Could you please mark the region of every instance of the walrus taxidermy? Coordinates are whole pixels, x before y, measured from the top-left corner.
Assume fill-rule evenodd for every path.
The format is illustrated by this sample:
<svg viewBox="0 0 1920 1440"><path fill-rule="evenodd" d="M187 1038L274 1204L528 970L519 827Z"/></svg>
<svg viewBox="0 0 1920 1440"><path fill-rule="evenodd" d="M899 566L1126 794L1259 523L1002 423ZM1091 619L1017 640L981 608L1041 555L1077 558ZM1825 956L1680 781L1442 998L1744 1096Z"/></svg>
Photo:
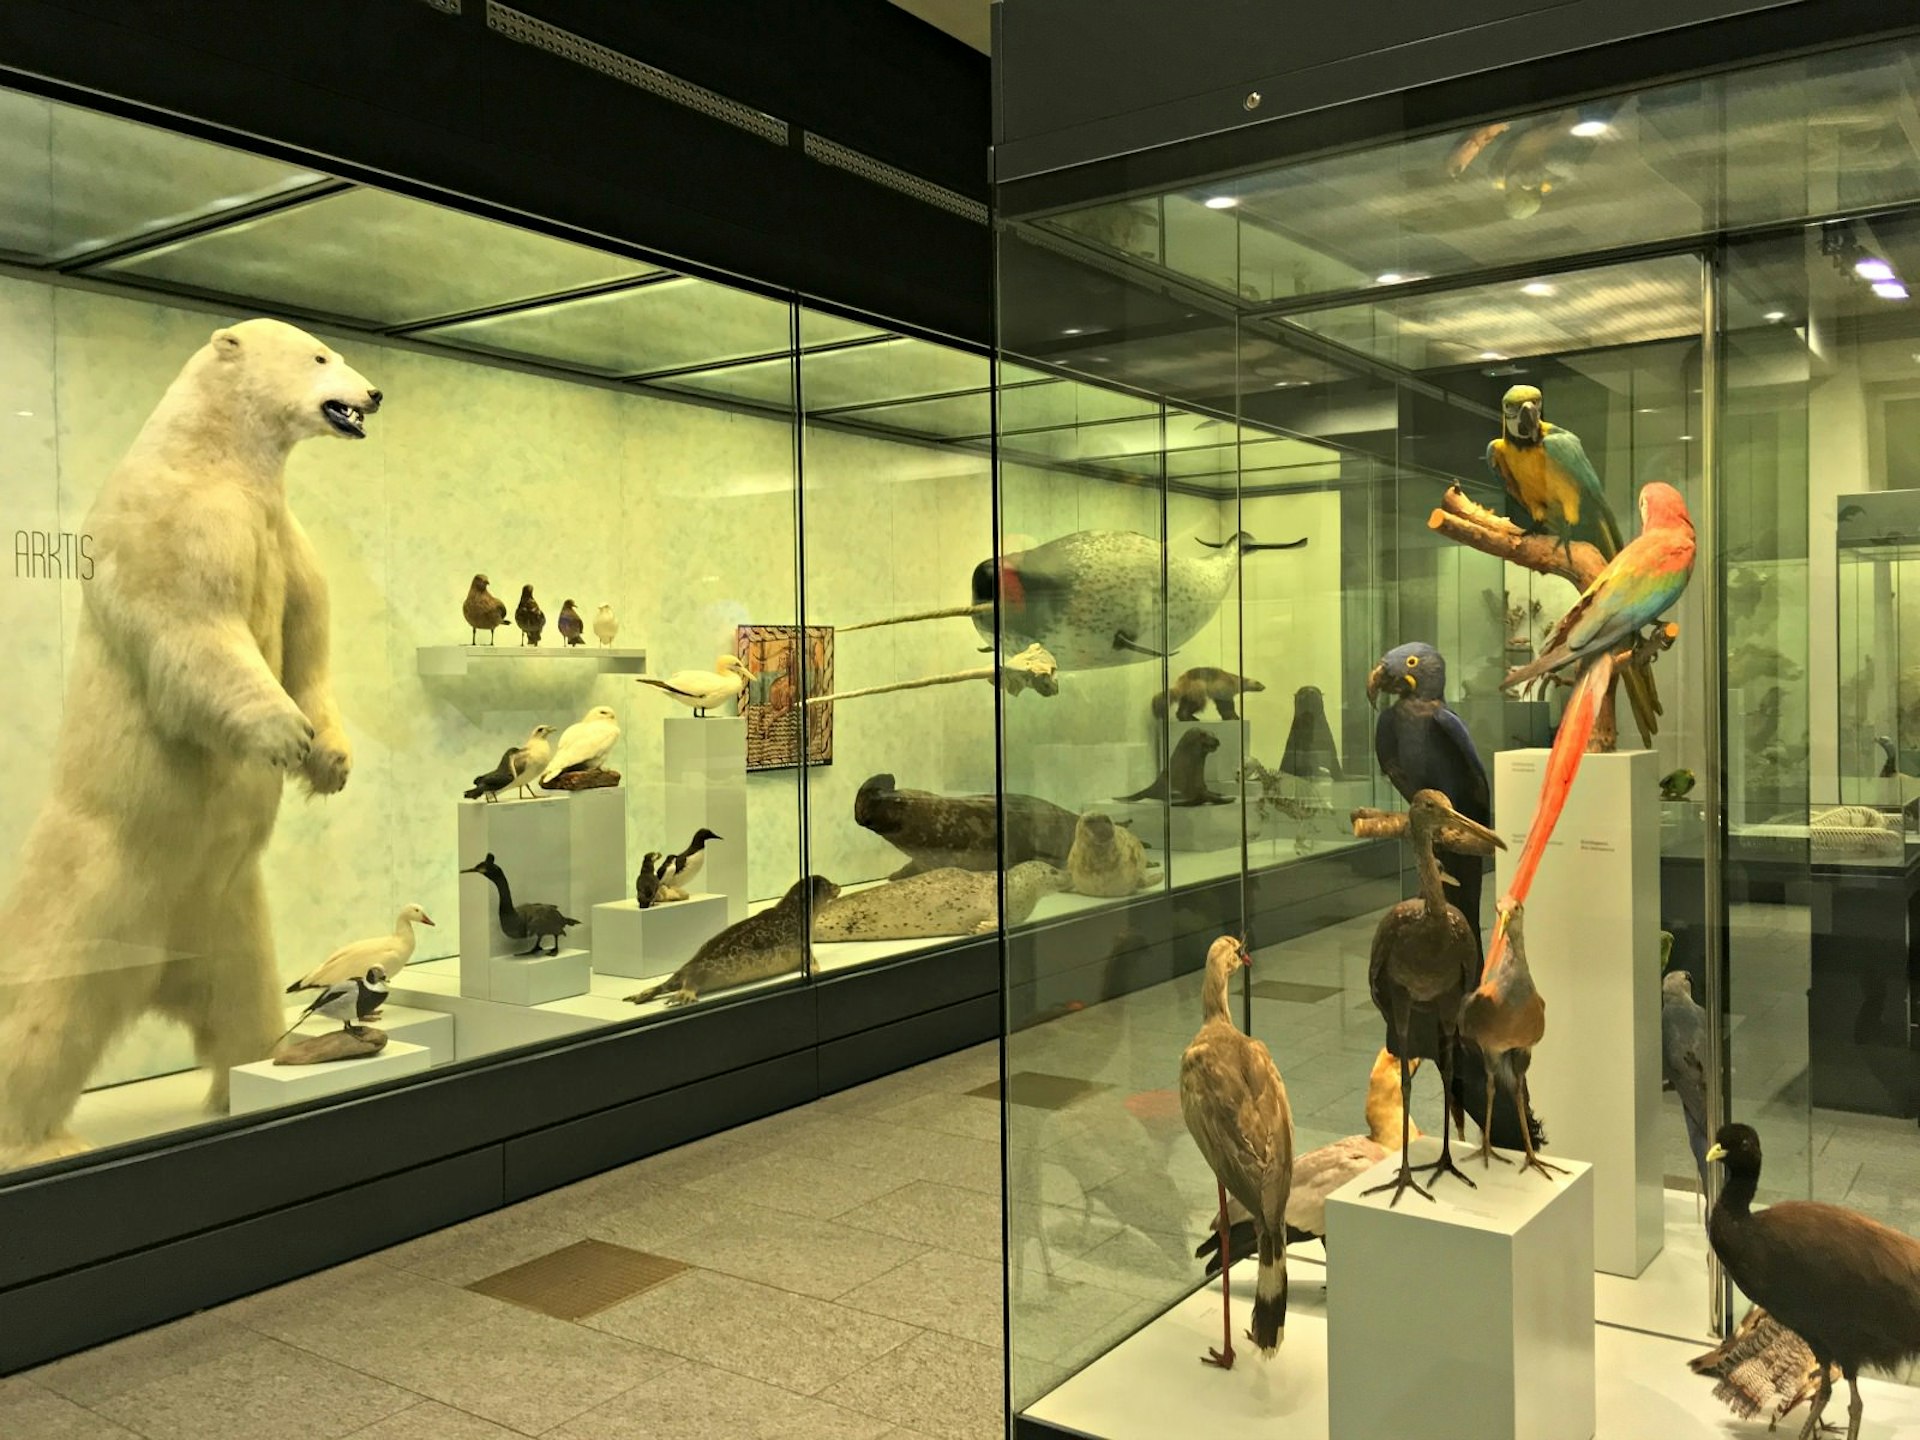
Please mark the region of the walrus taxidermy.
<svg viewBox="0 0 1920 1440"><path fill-rule="evenodd" d="M1219 748L1220 742L1217 736L1203 729L1185 733L1174 749L1167 764L1153 782L1134 794L1115 798L1124 801L1159 800L1180 807L1231 803L1231 798L1212 791L1207 785L1205 770L1207 758Z"/></svg>
<svg viewBox="0 0 1920 1440"><path fill-rule="evenodd" d="M1238 694L1264 692L1264 684L1215 667L1196 667L1181 674L1167 691L1155 696L1151 703L1153 715L1164 720L1172 701L1176 719L1183 722L1196 720L1207 704L1213 704L1220 719L1229 721L1238 718L1235 704Z"/></svg>
<svg viewBox="0 0 1920 1440"><path fill-rule="evenodd" d="M993 795L947 796L924 791L896 789L892 773L873 775L860 786L854 801L855 822L886 840L909 858L909 863L891 877L895 879L950 866L973 871L991 871L999 868L998 805ZM1030 859L1064 867L1072 846L1076 814L1037 797L1009 792L1004 798L1006 814L1005 856L1008 866Z"/></svg>

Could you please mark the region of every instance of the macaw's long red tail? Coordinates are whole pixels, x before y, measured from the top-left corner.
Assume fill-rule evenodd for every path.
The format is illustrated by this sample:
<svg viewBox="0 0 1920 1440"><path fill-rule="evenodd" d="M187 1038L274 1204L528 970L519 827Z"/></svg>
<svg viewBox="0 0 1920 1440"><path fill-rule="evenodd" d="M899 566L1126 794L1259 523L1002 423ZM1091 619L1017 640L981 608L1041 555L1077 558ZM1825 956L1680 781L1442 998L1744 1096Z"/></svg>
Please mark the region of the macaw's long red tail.
<svg viewBox="0 0 1920 1440"><path fill-rule="evenodd" d="M1603 653L1585 666L1565 710L1549 756L1534 816L1510 883L1498 906L1499 920L1483 966L1483 977L1491 974L1504 953L1508 910L1523 904L1583 760L1603 701L1612 689L1616 668L1612 653Z"/></svg>

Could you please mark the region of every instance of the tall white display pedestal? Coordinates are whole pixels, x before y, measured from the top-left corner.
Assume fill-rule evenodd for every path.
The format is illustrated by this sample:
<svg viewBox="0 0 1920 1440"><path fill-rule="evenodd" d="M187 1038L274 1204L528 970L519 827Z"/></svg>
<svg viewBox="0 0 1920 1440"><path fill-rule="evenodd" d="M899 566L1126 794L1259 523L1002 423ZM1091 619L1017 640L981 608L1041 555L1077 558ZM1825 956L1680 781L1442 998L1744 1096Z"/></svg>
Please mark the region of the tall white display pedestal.
<svg viewBox="0 0 1920 1440"><path fill-rule="evenodd" d="M461 801L458 808L459 856L463 871L491 853L507 878L515 904L541 902L554 904L581 922L562 937L558 956L521 956L533 942L508 939L498 920L499 896L492 882L480 874L460 877L460 984L463 997L529 1006L586 992L592 979L588 960L594 905L622 897L632 882L626 871L624 797L619 786L604 789L546 795L537 800Z"/></svg>
<svg viewBox="0 0 1920 1440"><path fill-rule="evenodd" d="M1532 1060L1528 1086L1557 1158L1572 1156L1594 1165L1595 1259L1603 1272L1635 1278L1658 1255L1663 1240L1660 1130L1659 819L1657 755L1645 750L1586 756L1532 885L1524 910L1527 958L1547 1005L1547 1031ZM1509 848L1497 856L1497 895L1505 893L1534 813L1549 751L1529 748L1496 755L1494 806L1498 829Z"/></svg>
<svg viewBox="0 0 1920 1440"><path fill-rule="evenodd" d="M1478 1185L1472 1190L1451 1176L1432 1184L1433 1203L1409 1192L1391 1209L1388 1192L1362 1198L1361 1192L1397 1174L1397 1153L1336 1193L1327 1204L1329 1412L1331 1440L1370 1440L1406 1436L1427 1440L1591 1440L1596 1429L1593 1172L1587 1165L1555 1157L1573 1173L1552 1180L1497 1163L1485 1169L1456 1144L1455 1159ZM1439 1140L1425 1137L1412 1146L1415 1164L1438 1158Z"/></svg>
<svg viewBox="0 0 1920 1440"><path fill-rule="evenodd" d="M596 906L596 942L593 957L594 969L599 973L639 979L665 977L693 958L700 946L727 926L727 897L697 892L682 901L658 904L642 911L633 897Z"/></svg>
<svg viewBox="0 0 1920 1440"><path fill-rule="evenodd" d="M676 851L688 843L697 829L704 827L724 838L707 845L702 873L695 878L701 890L726 896L728 924L747 918L749 857L745 755L746 722L738 717L669 717L663 722L664 844ZM613 895L597 897L604 900L620 899L631 880Z"/></svg>

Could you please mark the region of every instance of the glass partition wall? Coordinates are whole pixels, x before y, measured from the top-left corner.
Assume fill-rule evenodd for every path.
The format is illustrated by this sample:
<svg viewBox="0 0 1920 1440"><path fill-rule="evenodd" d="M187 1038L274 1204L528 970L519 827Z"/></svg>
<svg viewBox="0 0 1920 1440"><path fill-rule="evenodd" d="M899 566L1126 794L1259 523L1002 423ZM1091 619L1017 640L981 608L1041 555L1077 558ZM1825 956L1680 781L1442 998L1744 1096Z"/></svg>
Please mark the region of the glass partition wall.
<svg viewBox="0 0 1920 1440"><path fill-rule="evenodd" d="M0 966L0 1184L43 1162L145 1142L463 1064L974 940L992 899L908 919L845 908L827 924L832 889L798 885L813 874L852 897L906 861L857 802L863 780L992 795L992 699L979 682L813 707L803 700L981 664L972 643L909 643L904 631L837 632L933 603L940 568L991 552L991 394L987 357L617 254L23 94L0 90L0 443L16 558L0 601L12 650L7 693L23 737L42 756L0 794L0 890L22 934ZM262 449L246 425L313 436L288 456L284 492L313 553L286 560L309 630L262 619L254 662L283 666L316 733L308 759L257 744L247 716L220 710L217 653L192 649L193 626L231 621L163 594L124 595L130 574L232 594L201 552L165 553L225 491L167 488ZM184 721L142 677L172 673L135 632L152 605L155 643L180 645L182 684L211 687L165 762L140 759ZM198 452L143 426L157 407L196 397ZM377 963L388 987L377 1019L351 992ZM256 397L251 420L221 408L228 378ZM102 701L103 675L132 677L126 703ZM172 778L171 811L149 792L157 768ZM191 868L219 840L217 875ZM273 1065L294 1046L323 1063ZM277 804L286 767L301 790Z"/></svg>
<svg viewBox="0 0 1920 1440"><path fill-rule="evenodd" d="M1835 1199L1912 1231L1920 1174L1912 932L1918 695L1900 653L1920 535L1920 475L1908 434L1920 385L1908 284L1919 280L1920 149L1909 132L1916 42L1891 42L1241 172L1005 224L1001 234L1003 650L1022 644L1019 554L1093 525L1142 535L1161 566L1105 578L1148 594L1167 644L1062 663L1059 699L1002 701L1007 788L1046 784L1063 807L1111 814L1147 845L1140 890L1009 937L1009 1320L1014 1411L1049 1426L1102 1437L1175 1433L1206 1403L1210 1434L1268 1433L1276 1404L1234 1381L1190 1396L1187 1372L1219 1335L1220 1295L1193 1254L1213 1223L1215 1184L1181 1117L1180 1055L1200 1025L1200 971L1215 936L1245 935L1254 961L1231 986L1234 1020L1272 1050L1290 1097L1297 1153L1369 1129L1363 1101L1385 1030L1369 988L1369 948L1383 909L1415 891L1403 845L1351 835L1354 806L1405 807L1375 763L1368 672L1396 644L1424 640L1446 657L1446 694L1491 770L1555 737L1567 691L1516 699L1499 681L1539 651L1577 594L1570 584L1444 537L1434 518L1450 488L1500 514L1514 511L1486 456L1513 386L1538 390L1544 418L1580 439L1604 503L1631 539L1644 485L1673 484L1694 513L1701 557L1653 676L1661 707L1641 803L1654 812L1658 924L1628 946L1593 933L1590 954L1530 954L1550 1009L1531 1092L1547 1149L1582 1155L1580 1082L1551 1075L1555 1035L1598 1024L1578 968L1604 962L1634 974L1641 1071L1614 1101L1630 1111L1636 1244L1598 1276L1601 1323L1696 1342L1727 1318L1709 1269L1697 1151L1660 1059L1661 996L1686 974L1716 1112L1755 1125L1767 1149L1761 1197ZM1126 470L1026 492L1014 377L1028 368L1082 394L1076 442L1110 424L1159 444L1126 450ZM1224 802L1198 822L1165 800L1113 802L1207 731ZM1172 619L1185 570L1234 531L1304 549L1242 552L1200 631ZM1160 689L1201 664L1262 681L1230 720L1152 711ZM1311 1345L1324 1316L1321 1246L1296 1242L1292 1314ZM1415 1078L1412 1120L1431 1135L1445 1123L1440 1084L1428 1066ZM1515 848L1532 815L1532 788L1494 824ZM1312 1411L1297 1357L1277 1388ZM1233 447L1197 448L1190 415ZM1491 867L1480 889L1485 926L1499 890ZM1642 746L1622 703L1620 750ZM1576 534L1594 539L1593 496Z"/></svg>

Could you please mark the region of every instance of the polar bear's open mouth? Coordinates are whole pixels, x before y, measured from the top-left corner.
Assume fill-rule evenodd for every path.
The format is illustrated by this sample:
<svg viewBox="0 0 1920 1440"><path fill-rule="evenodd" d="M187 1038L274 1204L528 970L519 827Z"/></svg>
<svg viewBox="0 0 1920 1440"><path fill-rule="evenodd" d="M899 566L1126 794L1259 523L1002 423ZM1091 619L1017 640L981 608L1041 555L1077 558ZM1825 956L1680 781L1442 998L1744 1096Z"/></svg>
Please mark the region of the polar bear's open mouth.
<svg viewBox="0 0 1920 1440"><path fill-rule="evenodd" d="M320 407L323 416L336 431L351 438L365 438L364 415L362 410L338 400L326 400Z"/></svg>

